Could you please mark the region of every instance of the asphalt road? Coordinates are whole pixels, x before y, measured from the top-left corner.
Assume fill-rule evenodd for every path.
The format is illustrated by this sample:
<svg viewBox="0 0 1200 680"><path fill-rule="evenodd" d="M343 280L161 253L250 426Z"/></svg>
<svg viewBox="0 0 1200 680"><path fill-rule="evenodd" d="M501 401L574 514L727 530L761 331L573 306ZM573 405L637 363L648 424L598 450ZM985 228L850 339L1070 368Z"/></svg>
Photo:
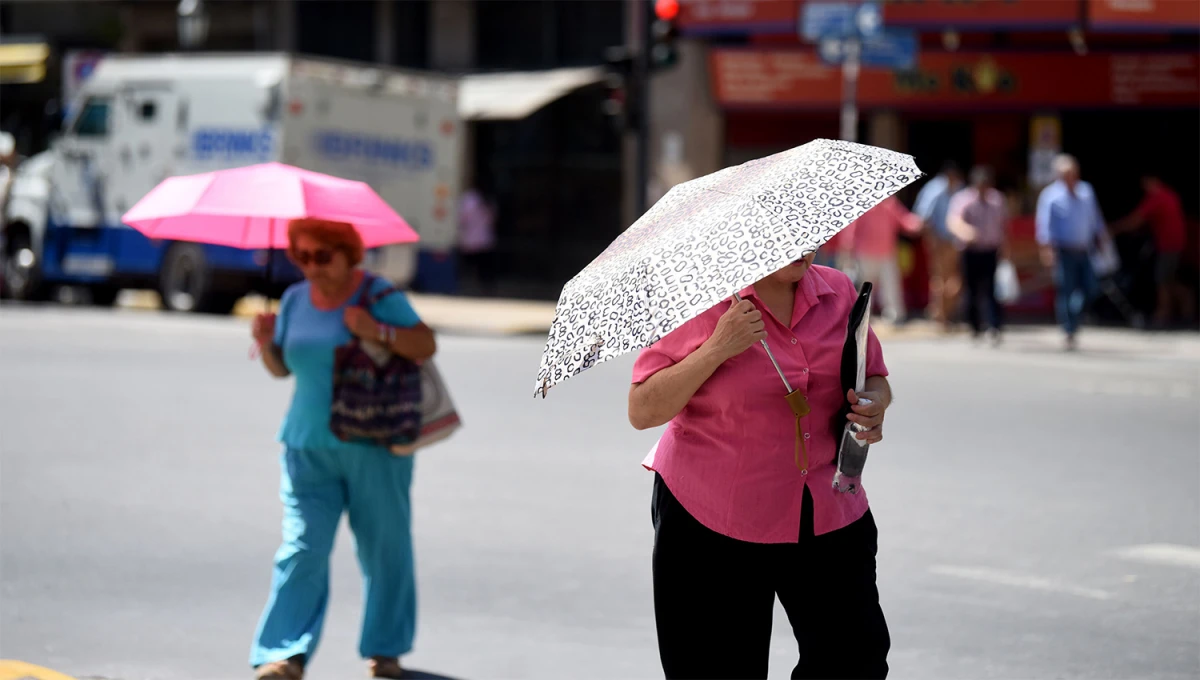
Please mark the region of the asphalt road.
<svg viewBox="0 0 1200 680"><path fill-rule="evenodd" d="M885 347L898 400L888 417L887 441L873 449L866 480L881 532L880 584L893 635L894 678L1200 678L1200 340L1195 336L1145 336L1098 332L1084 337L1084 352L1066 357L1049 331L1024 331L999 349L972 347L960 339L896 342ZM266 591L279 532L277 449L272 440L290 385L268 379L249 359L245 321L126 312L2 307L0 311L0 654L85 678L222 680L251 677L245 659ZM624 404L630 360L605 365L555 389L545 401L530 398L541 348L539 339L444 337L440 362L468 424L451 442L420 454L414 494L421 609L420 633L410 666L456 678L653 678L658 674L650 590L649 475L637 465L656 437L627 427ZM310 668L310 679L363 677L356 650L361 588L349 536L344 529L334 557L333 595L323 646ZM785 618L777 613L771 677L787 677L795 652Z"/></svg>

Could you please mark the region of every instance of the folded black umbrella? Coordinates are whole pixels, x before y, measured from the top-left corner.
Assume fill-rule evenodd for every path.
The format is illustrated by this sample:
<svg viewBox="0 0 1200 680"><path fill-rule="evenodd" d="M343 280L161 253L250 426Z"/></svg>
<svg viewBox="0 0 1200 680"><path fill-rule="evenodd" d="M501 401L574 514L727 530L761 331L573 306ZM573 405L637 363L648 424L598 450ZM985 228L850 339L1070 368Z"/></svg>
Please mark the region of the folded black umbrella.
<svg viewBox="0 0 1200 680"><path fill-rule="evenodd" d="M860 392L865 390L867 346L873 286L871 282L864 282L861 286L858 297L850 313L841 361L840 372L843 396L851 389ZM844 398L844 403L833 426L835 433L841 431L837 460L837 471L834 478L834 488L843 492L857 493L859 482L866 461L869 445L862 442L854 436L863 429L845 419L851 411L851 404Z"/></svg>

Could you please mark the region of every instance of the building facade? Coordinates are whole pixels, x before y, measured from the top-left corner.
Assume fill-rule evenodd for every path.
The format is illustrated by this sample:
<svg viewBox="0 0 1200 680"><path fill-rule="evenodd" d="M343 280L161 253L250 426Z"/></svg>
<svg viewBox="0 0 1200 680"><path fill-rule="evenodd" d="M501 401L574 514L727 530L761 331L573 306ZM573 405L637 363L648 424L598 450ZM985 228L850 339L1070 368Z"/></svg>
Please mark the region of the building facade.
<svg viewBox="0 0 1200 680"><path fill-rule="evenodd" d="M1200 212L1200 4L1189 0L1145 0L1134 4L1117 0L885 0L881 8L885 27L915 31L919 44L915 69L899 71L865 67L859 78L860 140L913 154L921 167L932 174L947 159L965 167L984 163L996 169L1000 187L1010 194L1018 217L1013 221L1015 256L1023 259L1034 287L1049 288L1037 265L1032 239L1032 209L1055 152L1066 151L1079 157L1085 177L1096 186L1106 216L1113 220L1133 210L1141 196L1138 174L1151 168L1179 191L1194 226L1189 256L1196 265L1195 221ZM816 48L797 35L806 0L683 0L680 28L697 63L687 67L685 91L704 92L688 99L691 117L664 116L657 121L658 134L680 134L690 150L688 173L696 175L795 146L818 137L838 137L842 89L840 67L824 63ZM910 306L924 306L924 250L909 242L900 261L908 275ZM655 88L661 100L675 99L679 85ZM1046 296L1034 296L1025 302L1045 312ZM916 186L900 196L910 203ZM707 121L703 126L685 124L698 118ZM1141 246L1129 243L1130 256Z"/></svg>

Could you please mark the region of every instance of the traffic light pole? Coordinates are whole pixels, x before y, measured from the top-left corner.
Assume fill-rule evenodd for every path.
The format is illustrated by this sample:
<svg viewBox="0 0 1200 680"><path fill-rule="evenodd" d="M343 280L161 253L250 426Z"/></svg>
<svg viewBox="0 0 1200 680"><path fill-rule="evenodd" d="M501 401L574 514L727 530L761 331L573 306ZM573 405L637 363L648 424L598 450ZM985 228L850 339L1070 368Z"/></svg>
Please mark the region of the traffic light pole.
<svg viewBox="0 0 1200 680"><path fill-rule="evenodd" d="M857 90L861 60L861 42L859 38L855 37L845 40L842 67L843 82L842 87L841 138L846 141L857 142L858 122Z"/></svg>
<svg viewBox="0 0 1200 680"><path fill-rule="evenodd" d="M634 6L639 8L635 13L638 40L634 68L634 82L637 94L633 97L636 109L635 192L634 208L636 216L640 217L648 208L650 122L650 53L653 40L651 20L643 5L651 0L634 0Z"/></svg>

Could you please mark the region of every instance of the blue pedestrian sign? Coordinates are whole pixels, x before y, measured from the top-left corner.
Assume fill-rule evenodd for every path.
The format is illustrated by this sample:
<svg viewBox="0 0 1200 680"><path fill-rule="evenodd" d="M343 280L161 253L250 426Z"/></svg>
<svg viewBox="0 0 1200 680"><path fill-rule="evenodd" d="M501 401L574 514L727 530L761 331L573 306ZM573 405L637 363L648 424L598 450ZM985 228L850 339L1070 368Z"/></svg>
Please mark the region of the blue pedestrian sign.
<svg viewBox="0 0 1200 680"><path fill-rule="evenodd" d="M800 34L806 41L815 42L828 39L865 38L876 35L881 31L883 24L882 12L878 3L870 2L860 4L851 2L805 2L802 7L802 13L800 19Z"/></svg>
<svg viewBox="0 0 1200 680"><path fill-rule="evenodd" d="M919 41L916 32L908 29L887 28L875 36L861 39L859 60L862 65L895 70L910 70L916 66ZM830 65L841 65L846 56L846 41L837 39L827 39L819 42L818 51L823 61Z"/></svg>
<svg viewBox="0 0 1200 680"><path fill-rule="evenodd" d="M865 38L862 42L861 60L864 65L897 70L910 70L916 67L919 40L915 31L903 29L889 28L873 37Z"/></svg>

